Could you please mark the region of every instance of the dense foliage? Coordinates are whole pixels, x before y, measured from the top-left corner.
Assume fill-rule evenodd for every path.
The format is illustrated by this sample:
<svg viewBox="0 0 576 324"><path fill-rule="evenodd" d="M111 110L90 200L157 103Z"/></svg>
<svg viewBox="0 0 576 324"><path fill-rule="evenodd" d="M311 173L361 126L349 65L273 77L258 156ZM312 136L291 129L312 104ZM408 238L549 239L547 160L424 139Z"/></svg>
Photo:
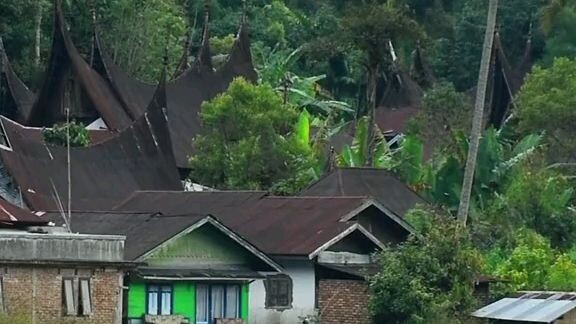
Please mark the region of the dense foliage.
<svg viewBox="0 0 576 324"><path fill-rule="evenodd" d="M242 79L235 79L225 93L211 101L203 104L201 116L203 121L204 133L193 141L198 154L191 158L192 173L191 178L195 181L204 185L221 189L239 189L268 190L277 187L282 192L290 193L300 188L297 184L303 181L307 183L306 179L300 179L299 172L312 166L312 155L307 145L298 140L293 131L298 115L294 107L283 103L281 97L277 95L271 87L266 85L253 85Z"/></svg>
<svg viewBox="0 0 576 324"><path fill-rule="evenodd" d="M529 43L535 66L511 104L512 115L501 129L487 128L482 134L473 186L469 227L457 229L450 219L458 207L469 144L473 91L478 73L488 5L486 0L316 0L251 0L247 6L253 58L260 79L255 85L237 78L226 92L202 106L203 135L190 141L197 153L191 157L191 180L218 189L270 190L280 194L294 194L334 166L384 168L393 172L430 202L432 211L414 210L409 219L422 233L395 247L389 247L379 255L381 272L371 279L372 312L381 323L470 322L465 316L474 304L470 288L476 275L490 275L507 280L498 294L517 289L576 290L576 196L574 192L576 93L576 2L572 0L500 0L498 27L501 42L514 71ZM122 67L143 80L157 80L165 55L172 70L179 63L187 40L192 40L187 60L192 61L199 47L205 0L107 0L81 1L63 0L72 37L87 60L92 57L93 9L104 45ZM0 2L0 35L17 72L35 90L50 47L52 0L4 0ZM438 82L424 87L423 108L391 148L372 116L377 103L375 85L400 69L411 71L415 46L420 46ZM211 46L216 67L226 59L243 13L242 1L210 0ZM67 145L67 126L62 125L43 133L48 144ZM81 125L70 123L71 146L88 146L88 135ZM348 137L347 145L334 145L343 138Z"/></svg>
<svg viewBox="0 0 576 324"><path fill-rule="evenodd" d="M90 143L90 138L87 130L83 124L72 121L68 123L58 124L51 128L43 130L43 136L46 143L54 145L63 146L68 146L68 142L71 147L87 147Z"/></svg>
<svg viewBox="0 0 576 324"><path fill-rule="evenodd" d="M463 229L458 227L453 219L423 210L415 210L408 217L420 218L422 225L419 229L422 236L412 236L399 246L387 248L378 255L381 271L370 280L370 288L372 293L371 308L377 323L451 323L458 319L466 321L468 313L477 302L472 295L473 283L483 266L481 255L474 247L468 233Z"/></svg>

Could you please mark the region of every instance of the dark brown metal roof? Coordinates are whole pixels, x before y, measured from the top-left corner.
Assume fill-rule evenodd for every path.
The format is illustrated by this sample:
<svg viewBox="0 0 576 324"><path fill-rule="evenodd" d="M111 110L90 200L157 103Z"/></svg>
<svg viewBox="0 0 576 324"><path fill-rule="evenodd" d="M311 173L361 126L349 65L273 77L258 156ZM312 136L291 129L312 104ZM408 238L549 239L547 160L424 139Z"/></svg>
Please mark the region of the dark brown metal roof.
<svg viewBox="0 0 576 324"><path fill-rule="evenodd" d="M306 189L300 194L303 196L363 196L372 197L384 207L390 210L400 217L404 217L407 211L418 204L426 204L426 201L397 178L390 172L382 169L362 168L341 168L329 173Z"/></svg>
<svg viewBox="0 0 576 324"><path fill-rule="evenodd" d="M414 51L411 72L414 77L415 81L422 87L427 89L433 87L436 83L436 78L426 58L420 45L418 45Z"/></svg>
<svg viewBox="0 0 576 324"><path fill-rule="evenodd" d="M70 107L73 113L78 113L84 117L89 116L95 119L98 115L102 117L110 129L121 129L130 125L132 121L138 117L131 115L118 99L105 79L92 69L80 54L74 45L67 29L59 1L56 1L55 8L54 28L50 58L42 86L31 109L25 125L38 126L51 126L55 123L66 119L62 108L66 100L65 95L70 75L74 76L74 81L78 83L83 95L81 107ZM153 88L148 99L152 98Z"/></svg>
<svg viewBox="0 0 576 324"><path fill-rule="evenodd" d="M72 214L71 227L74 232L85 234L95 234L122 235L126 236L125 247L125 258L128 260L134 260L186 229L205 217L205 215L191 214L176 216L165 217L155 213L128 213L76 212ZM50 218L58 223L60 216L56 213L51 213Z"/></svg>
<svg viewBox="0 0 576 324"><path fill-rule="evenodd" d="M35 94L31 92L14 71L6 53L4 47L1 36L0 39L0 89L4 89L4 93L7 97L0 104L3 108L2 114L19 122L23 122L29 118L30 111L35 99Z"/></svg>
<svg viewBox="0 0 576 324"><path fill-rule="evenodd" d="M42 225L47 223L48 221L35 215L33 212L20 207L14 205L4 200L5 199L0 199L0 226L6 226L33 225Z"/></svg>
<svg viewBox="0 0 576 324"><path fill-rule="evenodd" d="M120 211L160 212L165 215L174 215L191 213L198 214L209 214L213 215L234 231L268 254L283 255L308 255L350 227L353 222L342 222L341 218L363 206L368 201L363 197L266 197L265 193L257 192L138 192L118 207Z"/></svg>
<svg viewBox="0 0 576 324"><path fill-rule="evenodd" d="M210 224L229 237L234 236L234 240L255 256L253 264L260 271L275 271L280 267L267 256L246 240L213 216L192 213L174 214L139 212L73 212L71 223L72 231L84 234L126 235L125 248L125 259L130 260L137 260L182 232L196 226L200 227L206 224ZM173 269L149 269L148 274L162 273L167 276L167 271L171 272L170 276L184 275L189 276L193 274L205 276L216 275L216 270L221 276L232 265L211 265L210 270L198 264L196 269L189 266L184 269L180 269L181 273ZM63 224L62 218L59 213L51 212L46 217L57 224ZM241 269L235 268L235 275L246 274L247 269Z"/></svg>
<svg viewBox="0 0 576 324"><path fill-rule="evenodd" d="M243 22L238 33L237 37L227 61L221 69L214 71L210 59L210 55L207 25L204 34L205 38L199 56L194 65L184 72L177 78L167 83L167 112L172 141L178 167L183 168L189 168L189 157L193 154L192 139L201 132L201 122L199 114L203 102L213 99L217 95L227 89L230 82L236 77L240 76L251 81L258 80L252 61L248 31L245 23ZM128 75L106 54L99 41L97 41L94 67L104 76L124 105L134 115L141 113L152 94L154 86L138 80Z"/></svg>
<svg viewBox="0 0 576 324"><path fill-rule="evenodd" d="M107 210L136 190L181 190L182 186L175 163L165 117L162 110L165 105L165 93L161 84L146 113L129 127L108 140L86 147L75 147L70 149L72 198L72 208L84 210ZM0 155L7 170L23 193L24 199L30 208L36 210L58 210L60 205L56 203L56 195L61 199L63 207L67 206L68 179L67 172L67 151L65 147L48 145L36 138L37 130L24 127L6 118L1 118L11 145L11 150L0 148Z"/></svg>

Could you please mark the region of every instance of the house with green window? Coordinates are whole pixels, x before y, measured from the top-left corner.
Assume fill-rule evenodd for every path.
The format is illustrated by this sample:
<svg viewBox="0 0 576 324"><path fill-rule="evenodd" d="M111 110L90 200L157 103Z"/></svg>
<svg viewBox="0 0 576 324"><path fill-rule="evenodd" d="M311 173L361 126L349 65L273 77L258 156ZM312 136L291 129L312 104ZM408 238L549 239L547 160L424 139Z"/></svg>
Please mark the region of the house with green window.
<svg viewBox="0 0 576 324"><path fill-rule="evenodd" d="M252 282L263 279L267 275L281 273L281 267L260 250L225 226L214 217L190 214L172 215L163 215L159 213L91 213L84 215L77 213L73 230L85 233L90 232L123 233L126 237L125 253L126 259L137 262L138 266L125 277L124 317L129 324L152 323L182 323L215 324L224 320L228 323L248 323L249 311L249 287Z"/></svg>

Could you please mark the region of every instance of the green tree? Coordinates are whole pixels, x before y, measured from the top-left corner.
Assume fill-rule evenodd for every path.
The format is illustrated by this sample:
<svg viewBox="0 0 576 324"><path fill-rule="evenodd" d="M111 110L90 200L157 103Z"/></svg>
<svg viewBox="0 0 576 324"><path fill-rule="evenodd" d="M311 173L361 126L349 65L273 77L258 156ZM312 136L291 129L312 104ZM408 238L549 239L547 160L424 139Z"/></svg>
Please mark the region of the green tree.
<svg viewBox="0 0 576 324"><path fill-rule="evenodd" d="M548 240L535 232L527 229L520 229L513 233L510 240L502 247L496 247L489 252L487 258L487 268L495 275L503 279L509 280L512 291L523 290L545 290L572 291L576 285L576 263L572 255L555 251Z"/></svg>
<svg viewBox="0 0 576 324"><path fill-rule="evenodd" d="M493 225L492 233L497 233L496 237L503 237L516 228L525 227L535 231L549 240L554 248L566 249L572 247L576 241L576 212L573 207L574 197L573 184L565 177L551 170L541 168L524 163L525 165L512 172L511 176L501 188L495 198L490 201L484 216L486 221Z"/></svg>
<svg viewBox="0 0 576 324"><path fill-rule="evenodd" d="M71 121L70 123L58 124L52 128L48 128L43 130L43 136L46 143L54 145L64 146L68 146L68 136L70 136L70 147L87 147L90 143L90 138L87 130L83 124L75 121Z"/></svg>
<svg viewBox="0 0 576 324"><path fill-rule="evenodd" d="M425 93L422 104L423 108L415 120L413 121L414 131L419 137L424 138L436 147L444 148L453 142L454 134L460 131L469 132L469 121L471 117L472 106L471 101L464 93L457 92L452 84L448 83L440 83Z"/></svg>
<svg viewBox="0 0 576 324"><path fill-rule="evenodd" d="M450 217L436 215L432 211L417 210L412 212L427 220L422 227L422 237L412 236L405 243L384 249L378 256L380 272L370 279L370 290L371 294L370 307L376 323L438 323L463 322L469 321L468 313L476 303L473 294L473 283L483 266L482 256L474 249L467 231L457 230L457 223Z"/></svg>
<svg viewBox="0 0 576 324"><path fill-rule="evenodd" d="M541 143L541 136L531 134L519 139L511 138L506 129L498 131L490 127L481 139L479 145L477 159L478 161L472 188L472 203L473 209L482 210L489 206L493 197L502 191L506 181L518 166L532 156ZM455 145L438 156L433 163L429 164L423 172L424 192L433 202L454 212L458 205L462 187L463 171L468 153L468 139L464 133L460 132L455 135L454 141Z"/></svg>
<svg viewBox="0 0 576 324"><path fill-rule="evenodd" d="M288 193L296 191L307 184L309 180L302 171L310 169L314 162L314 157L307 145L301 142L295 134L294 129L298 116L294 107L285 104L269 85L253 85L240 78L233 80L228 90L211 101L203 104L201 116L204 127L204 134L197 137L193 143L197 153L190 159L192 171L191 180L220 189L236 189L267 190L277 188L280 193Z"/></svg>
<svg viewBox="0 0 576 324"><path fill-rule="evenodd" d="M545 130L546 134L546 139L549 146L549 159L556 162L563 162L573 160L576 149L576 131L572 121L576 119L576 99L573 94L576 90L576 61L558 57L550 68L542 68L536 67L526 81L517 98L518 107L517 114L519 121L519 131L525 133Z"/></svg>

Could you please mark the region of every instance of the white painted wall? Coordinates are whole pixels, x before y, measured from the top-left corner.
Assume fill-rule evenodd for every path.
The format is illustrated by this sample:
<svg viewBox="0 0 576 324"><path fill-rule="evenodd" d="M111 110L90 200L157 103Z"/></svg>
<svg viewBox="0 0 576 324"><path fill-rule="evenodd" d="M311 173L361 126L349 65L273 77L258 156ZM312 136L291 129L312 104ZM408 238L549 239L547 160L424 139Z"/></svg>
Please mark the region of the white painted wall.
<svg viewBox="0 0 576 324"><path fill-rule="evenodd" d="M293 286L293 296L292 309L280 311L272 309L265 309L265 290L263 280L257 280L250 284L249 297L249 324L294 324L303 323L301 318L314 315L315 311L315 274L313 261L308 260L291 260L278 262L286 269L284 273L288 275L292 278Z"/></svg>

